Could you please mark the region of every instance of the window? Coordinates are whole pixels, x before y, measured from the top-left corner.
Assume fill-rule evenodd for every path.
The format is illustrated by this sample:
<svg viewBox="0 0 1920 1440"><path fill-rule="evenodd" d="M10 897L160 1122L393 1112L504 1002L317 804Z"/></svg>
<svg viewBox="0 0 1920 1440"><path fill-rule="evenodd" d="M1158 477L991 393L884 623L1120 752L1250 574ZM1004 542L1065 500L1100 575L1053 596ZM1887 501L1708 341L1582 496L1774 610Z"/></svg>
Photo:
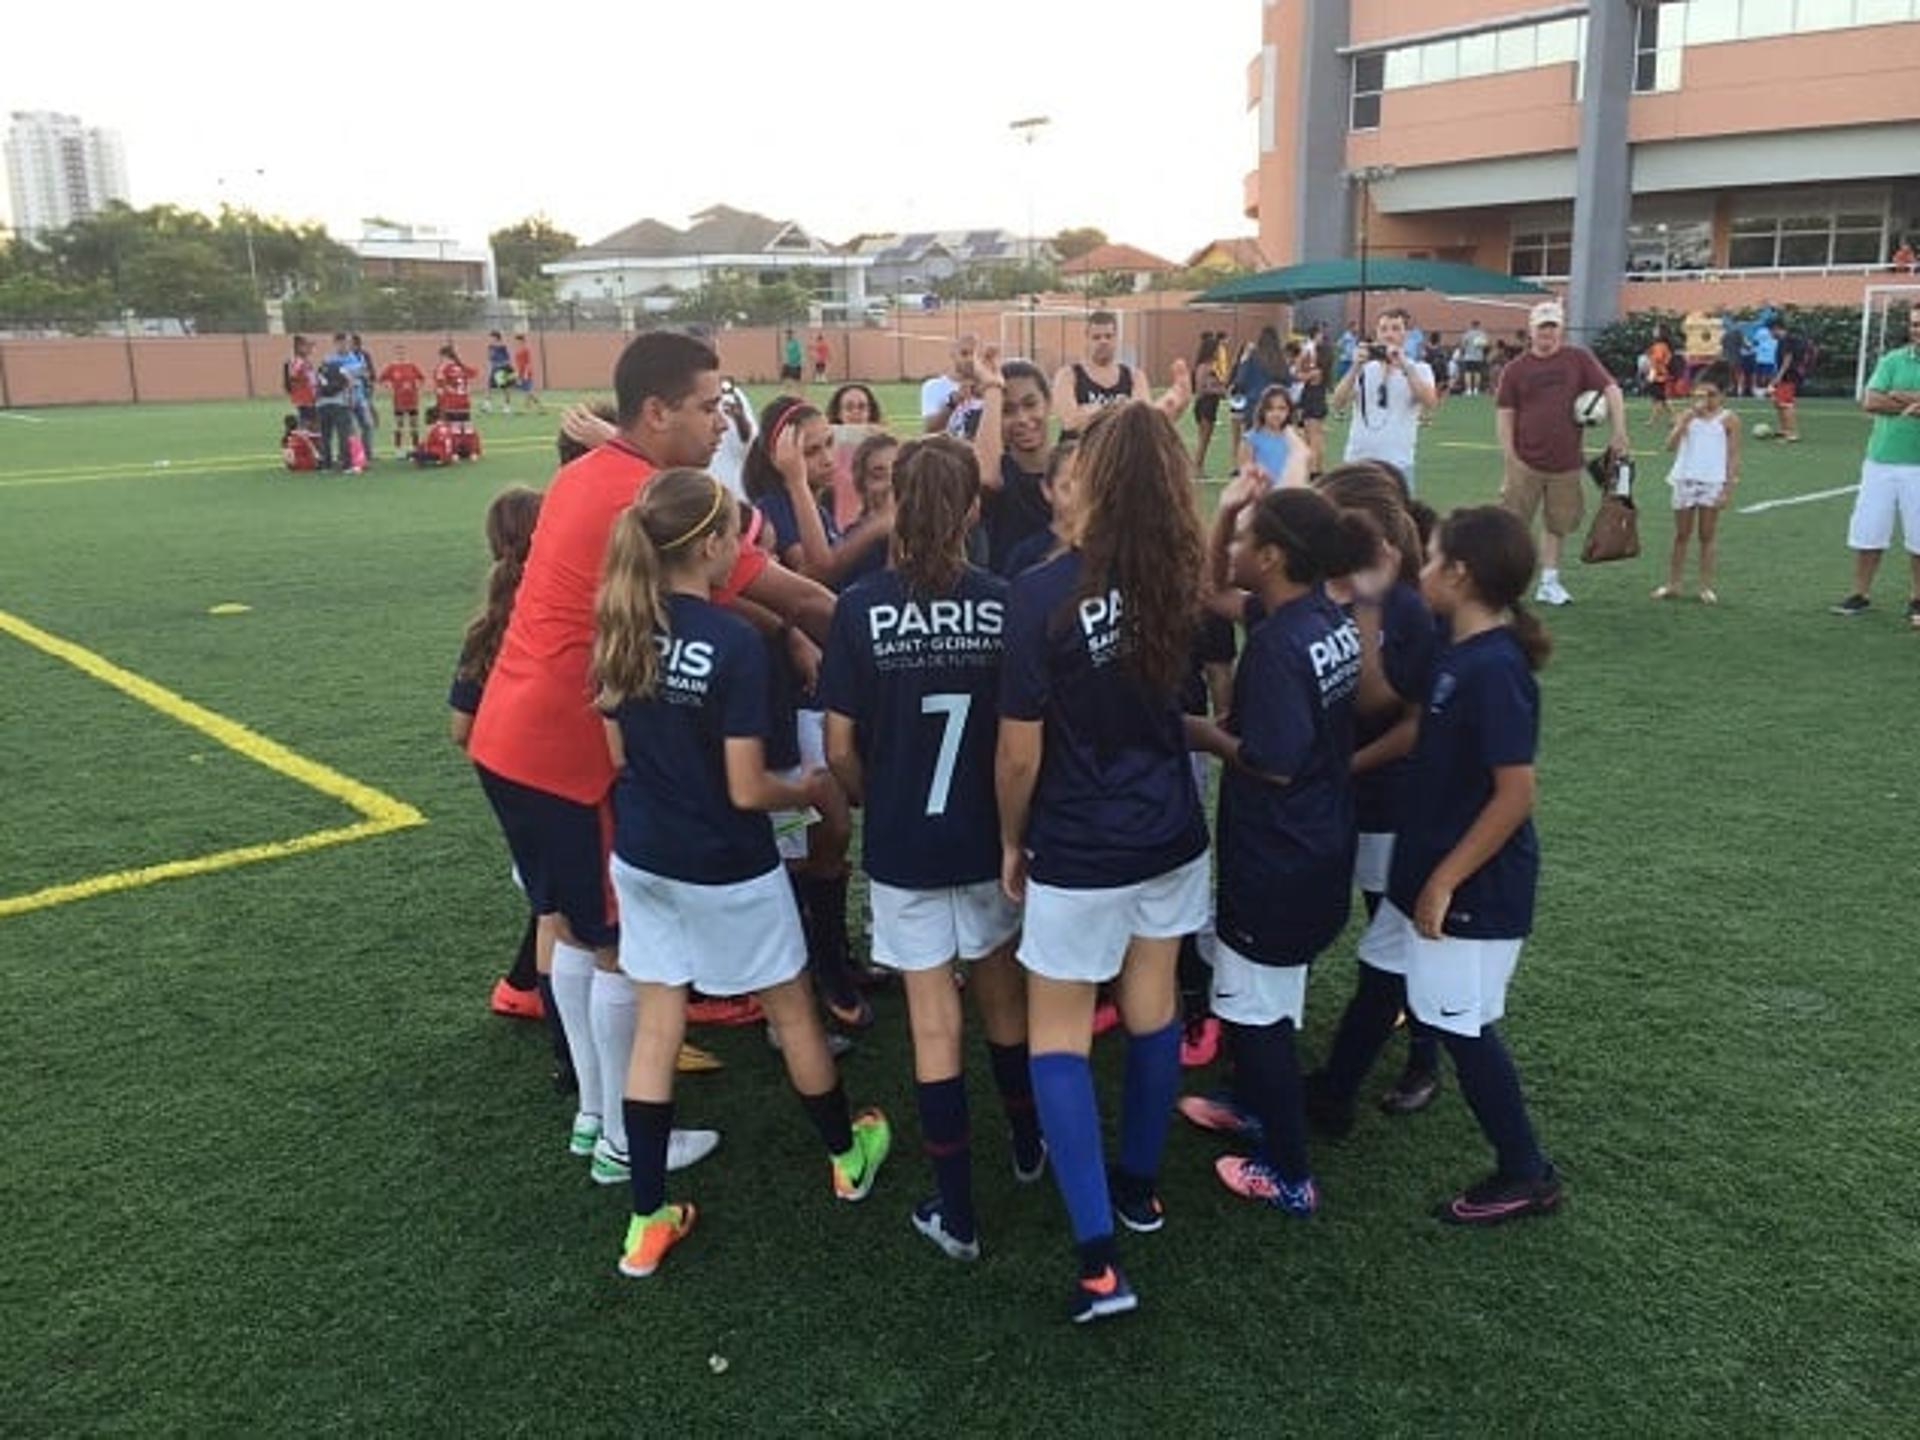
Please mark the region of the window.
<svg viewBox="0 0 1920 1440"><path fill-rule="evenodd" d="M1519 278L1562 277L1571 272L1571 228L1563 229L1516 230L1511 240L1509 274Z"/></svg>
<svg viewBox="0 0 1920 1440"><path fill-rule="evenodd" d="M1354 56L1353 81L1350 126L1351 130L1370 130L1379 128L1381 111L1381 92L1384 87L1386 58L1382 52Z"/></svg>
<svg viewBox="0 0 1920 1440"><path fill-rule="evenodd" d="M1876 264L1888 250L1887 197L1883 194L1829 191L1762 199L1739 206L1731 228L1728 263L1731 268L1811 268Z"/></svg>
<svg viewBox="0 0 1920 1440"><path fill-rule="evenodd" d="M1712 225L1710 217L1700 217L1651 220L1637 218L1628 228L1629 253L1628 270L1629 275L1661 275L1706 270L1712 267Z"/></svg>
<svg viewBox="0 0 1920 1440"><path fill-rule="evenodd" d="M1455 79L1458 73L1458 49L1456 40L1443 40L1420 46L1421 83L1426 84L1445 82Z"/></svg>
<svg viewBox="0 0 1920 1440"><path fill-rule="evenodd" d="M1544 24L1538 26L1536 63L1540 66L1576 62L1580 59L1579 42L1580 28L1578 19L1569 18Z"/></svg>
<svg viewBox="0 0 1920 1440"><path fill-rule="evenodd" d="M1522 27L1496 32L1496 68L1503 72L1531 69L1536 65L1537 41L1536 27Z"/></svg>
<svg viewBox="0 0 1920 1440"><path fill-rule="evenodd" d="M1730 41L1738 38L1741 0L1689 0L1684 12L1685 42L1690 45Z"/></svg>
<svg viewBox="0 0 1920 1440"><path fill-rule="evenodd" d="M1681 38L1685 32L1684 13L1678 5L1650 5L1635 12L1635 53L1633 88L1635 93L1655 93L1677 90L1680 83Z"/></svg>
<svg viewBox="0 0 1920 1440"><path fill-rule="evenodd" d="M1492 74L1496 66L1496 40L1494 34L1482 34L1464 37L1459 40L1458 72L1461 78Z"/></svg>
<svg viewBox="0 0 1920 1440"><path fill-rule="evenodd" d="M1662 6L1680 13L1667 17L1667 29L1684 29L1685 44L1697 45L1892 23L1920 17L1920 0L1685 0L1684 5Z"/></svg>

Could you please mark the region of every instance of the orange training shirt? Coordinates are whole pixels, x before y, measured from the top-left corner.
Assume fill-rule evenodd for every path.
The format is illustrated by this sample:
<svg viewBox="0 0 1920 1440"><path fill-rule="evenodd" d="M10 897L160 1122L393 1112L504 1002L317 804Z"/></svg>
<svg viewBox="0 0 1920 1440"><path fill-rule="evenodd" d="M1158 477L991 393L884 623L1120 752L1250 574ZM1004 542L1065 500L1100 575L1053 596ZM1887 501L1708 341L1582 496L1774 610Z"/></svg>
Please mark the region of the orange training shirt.
<svg viewBox="0 0 1920 1440"><path fill-rule="evenodd" d="M591 672L595 600L612 525L657 471L651 463L617 438L561 468L545 495L505 636L489 676L467 748L473 760L503 778L589 806L604 798L614 776L600 716L594 707ZM734 595L749 585L767 565L765 553L744 548L725 589Z"/></svg>

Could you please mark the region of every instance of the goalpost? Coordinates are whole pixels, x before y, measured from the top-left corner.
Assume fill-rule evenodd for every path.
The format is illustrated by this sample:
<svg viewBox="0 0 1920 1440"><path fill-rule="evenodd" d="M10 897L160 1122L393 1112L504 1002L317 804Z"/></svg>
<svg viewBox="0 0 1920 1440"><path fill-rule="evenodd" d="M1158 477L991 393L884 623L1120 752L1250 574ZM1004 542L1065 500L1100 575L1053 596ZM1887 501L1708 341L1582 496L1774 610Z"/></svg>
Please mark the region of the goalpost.
<svg viewBox="0 0 1920 1440"><path fill-rule="evenodd" d="M1017 357L1031 360L1050 375L1066 360L1082 355L1084 348L1084 328L1087 315L1103 306L1096 301L1084 307L1040 306L1003 311L1000 315L999 345L1003 359ZM1118 357L1125 363L1138 363L1130 345L1130 316L1127 310L1116 309Z"/></svg>
<svg viewBox="0 0 1920 1440"><path fill-rule="evenodd" d="M1894 349L1906 342L1905 316L1909 307L1920 302L1920 283L1900 284L1869 284L1864 289L1854 395L1857 400L1864 398L1867 379L1880 358L1889 348L1889 333L1891 329Z"/></svg>

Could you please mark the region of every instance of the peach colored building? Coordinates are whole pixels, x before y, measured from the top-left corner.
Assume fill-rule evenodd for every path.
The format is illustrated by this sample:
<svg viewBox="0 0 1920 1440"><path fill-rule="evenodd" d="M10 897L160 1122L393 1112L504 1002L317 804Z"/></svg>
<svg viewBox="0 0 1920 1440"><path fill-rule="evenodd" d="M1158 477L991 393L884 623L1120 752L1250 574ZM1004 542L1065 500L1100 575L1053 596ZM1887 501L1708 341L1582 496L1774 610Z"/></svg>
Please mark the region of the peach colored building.
<svg viewBox="0 0 1920 1440"><path fill-rule="evenodd" d="M1261 50L1247 68L1247 102L1257 125L1258 165L1245 179L1244 206L1274 264L1353 252L1362 225L1373 252L1458 260L1567 287L1574 328L1592 328L1627 310L1775 303L1858 303L1864 283L1887 276L1889 258L1905 236L1920 237L1920 0L1422 0L1265 0Z"/></svg>

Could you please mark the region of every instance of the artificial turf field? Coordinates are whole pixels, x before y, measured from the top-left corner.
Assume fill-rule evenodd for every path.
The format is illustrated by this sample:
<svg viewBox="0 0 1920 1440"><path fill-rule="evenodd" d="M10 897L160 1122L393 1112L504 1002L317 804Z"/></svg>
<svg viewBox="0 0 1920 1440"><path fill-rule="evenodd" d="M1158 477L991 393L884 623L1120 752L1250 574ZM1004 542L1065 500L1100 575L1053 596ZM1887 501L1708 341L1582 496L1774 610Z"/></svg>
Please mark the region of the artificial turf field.
<svg viewBox="0 0 1920 1440"><path fill-rule="evenodd" d="M1366 1108L1352 1139L1315 1149L1324 1210L1304 1225L1233 1199L1212 1178L1213 1141L1175 1122L1163 1176L1167 1229L1121 1242L1142 1311L1086 1332L1061 1319L1071 1252L1056 1192L1014 1185L982 1056L973 1071L976 1173L986 1258L968 1269L939 1257L906 1223L931 1181L919 1156L904 1013L895 994L843 1070L850 1095L895 1117L895 1158L866 1205L836 1205L816 1143L758 1030L695 1033L729 1068L681 1082L681 1122L718 1125L723 1148L669 1191L701 1202L701 1227L651 1282L616 1275L626 1192L595 1187L563 1147L572 1106L549 1091L545 1033L485 1010L523 919L491 815L445 730L444 685L485 565L479 517L496 489L551 473L551 420L480 416L490 452L478 465L423 474L388 461L361 478L285 475L275 462L280 406L254 403L0 413L0 608L424 815L369 838L8 914L6 896L356 823L352 808L0 631L0 1021L11 1079L0 1095L0 1431L779 1434L1912 1432L1919 1333L1920 1030L1911 1018L1920 638L1903 623L1904 575L1883 573L1875 612L1853 621L1825 613L1846 588L1845 496L1725 518L1719 608L1649 602L1670 533L1662 459L1642 458L1643 558L1566 574L1578 603L1548 616L1558 647L1543 680L1540 919L1512 992L1507 1030L1543 1138L1569 1183L1564 1214L1484 1234L1443 1230L1428 1205L1488 1166L1476 1129L1450 1082L1433 1110L1395 1121ZM1854 481L1866 422L1838 402L1804 404L1802 446L1749 446L1742 506ZM1497 487L1489 402L1453 400L1422 437L1422 490L1441 510ZM1352 980L1351 937L1315 967L1304 1055L1319 1056ZM1114 1100L1120 1045L1105 1039L1095 1057ZM911 411L909 387L881 387L890 413Z"/></svg>

